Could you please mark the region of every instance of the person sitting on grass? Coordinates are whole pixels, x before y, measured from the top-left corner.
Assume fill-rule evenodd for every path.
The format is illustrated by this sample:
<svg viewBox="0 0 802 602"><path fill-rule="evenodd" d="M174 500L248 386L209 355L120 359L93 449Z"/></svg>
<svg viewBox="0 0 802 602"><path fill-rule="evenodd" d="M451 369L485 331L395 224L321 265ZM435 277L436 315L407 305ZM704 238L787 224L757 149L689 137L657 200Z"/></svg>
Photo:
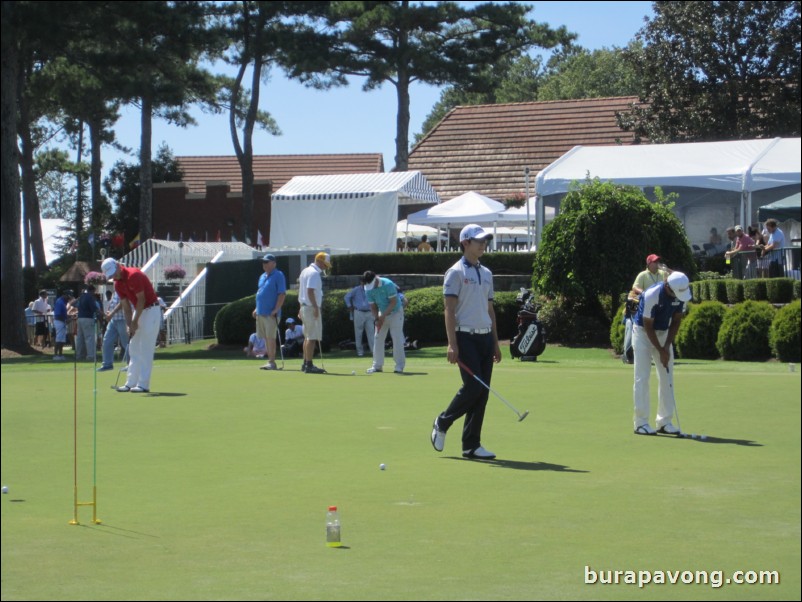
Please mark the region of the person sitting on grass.
<svg viewBox="0 0 802 602"><path fill-rule="evenodd" d="M248 358L264 358L267 353L267 345L265 339L260 336L255 332L250 335L248 345L243 350Z"/></svg>

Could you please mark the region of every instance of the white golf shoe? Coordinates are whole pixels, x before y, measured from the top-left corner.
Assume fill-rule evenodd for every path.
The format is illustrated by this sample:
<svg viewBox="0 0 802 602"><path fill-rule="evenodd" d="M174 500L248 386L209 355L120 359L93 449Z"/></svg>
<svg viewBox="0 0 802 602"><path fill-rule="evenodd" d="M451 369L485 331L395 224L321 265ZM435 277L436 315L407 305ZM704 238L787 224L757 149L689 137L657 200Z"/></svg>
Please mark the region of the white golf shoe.
<svg viewBox="0 0 802 602"><path fill-rule="evenodd" d="M648 423L643 425L638 426L634 431L635 434L642 435L655 435L656 432Z"/></svg>
<svg viewBox="0 0 802 602"><path fill-rule="evenodd" d="M680 435L680 429L676 427L671 423L667 423L659 428L657 432L662 434L675 435Z"/></svg>
<svg viewBox="0 0 802 602"><path fill-rule="evenodd" d="M462 454L464 458L476 459L480 459L485 460L494 459L497 455L481 446L477 448L472 450L464 450Z"/></svg>
<svg viewBox="0 0 802 602"><path fill-rule="evenodd" d="M441 452L443 451L445 442L446 432L439 429L436 418L433 424L433 429L431 435L431 441L433 446L436 451Z"/></svg>

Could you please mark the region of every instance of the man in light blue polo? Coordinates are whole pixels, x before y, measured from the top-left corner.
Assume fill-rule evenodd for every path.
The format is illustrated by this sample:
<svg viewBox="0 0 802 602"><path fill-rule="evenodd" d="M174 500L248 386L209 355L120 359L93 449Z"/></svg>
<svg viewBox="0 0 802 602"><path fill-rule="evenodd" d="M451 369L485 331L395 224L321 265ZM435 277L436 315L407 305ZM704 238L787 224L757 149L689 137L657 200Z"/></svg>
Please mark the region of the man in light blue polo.
<svg viewBox="0 0 802 602"><path fill-rule="evenodd" d="M276 341L278 330L278 323L286 294L286 280L283 273L276 268L277 262L276 257L272 254L268 254L263 257L262 262L264 273L260 276L256 298L256 306L253 312L253 316L256 320L256 331L259 337L265 340L267 347L268 362L260 368L264 370L276 370Z"/></svg>
<svg viewBox="0 0 802 602"><path fill-rule="evenodd" d="M463 257L446 272L444 282L445 325L448 339L447 360L452 364L460 362L487 384L491 382L493 363L499 363L502 357L499 345L493 304L494 294L493 277L489 269L480 264L480 259L493 235L477 225L471 224L461 230L460 243L463 249ZM488 390L460 365L462 386L446 410L435 419L431 436L432 445L437 452L443 451L446 433L456 420L465 415L462 437L462 454L464 458L489 460L495 458L495 454L482 446L481 435L485 410L488 399Z"/></svg>
<svg viewBox="0 0 802 602"><path fill-rule="evenodd" d="M396 285L390 279L378 277L374 272L369 270L363 274L362 281L375 323L375 331L373 345L373 363L366 373L371 374L383 371L385 344L388 331L392 337L393 345L394 372L399 374L403 373L405 365L404 337L403 330L404 316Z"/></svg>

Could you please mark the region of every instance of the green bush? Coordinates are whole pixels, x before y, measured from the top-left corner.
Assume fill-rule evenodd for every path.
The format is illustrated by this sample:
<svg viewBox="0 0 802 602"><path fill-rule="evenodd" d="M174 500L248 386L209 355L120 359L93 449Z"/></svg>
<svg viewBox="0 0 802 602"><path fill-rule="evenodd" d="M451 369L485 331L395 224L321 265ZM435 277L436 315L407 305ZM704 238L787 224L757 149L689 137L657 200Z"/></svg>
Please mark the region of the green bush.
<svg viewBox="0 0 802 602"><path fill-rule="evenodd" d="M767 298L770 303L783 304L790 303L793 299L793 280L788 278L773 278L766 280L766 286Z"/></svg>
<svg viewBox="0 0 802 602"><path fill-rule="evenodd" d="M729 279L724 282L726 282L727 302L733 305L744 301L743 280Z"/></svg>
<svg viewBox="0 0 802 602"><path fill-rule="evenodd" d="M716 301L723 303L728 303L728 288L727 283L732 281L729 279L721 279L719 280L711 280L707 282L708 294L705 300Z"/></svg>
<svg viewBox="0 0 802 602"><path fill-rule="evenodd" d="M624 352L623 348L625 333L625 325L623 321L624 313L626 309L626 303L620 305L614 316L613 320L610 327L610 344L616 354L620 355Z"/></svg>
<svg viewBox="0 0 802 602"><path fill-rule="evenodd" d="M443 295L441 286L406 291L404 294L409 303L405 311L404 333L407 338L424 343L444 343L447 339L445 332ZM255 306L255 294L228 304L219 311L215 320L215 334L220 344L245 345L255 326L252 312ZM354 340L353 323L345 306L344 297L348 290L330 290L323 295L323 346L325 350L346 340ZM497 329L500 340L510 339L517 331L517 315L518 307L515 301L517 292L502 292L495 293L494 307L496 315ZM297 316L299 311L297 291L287 291L281 319Z"/></svg>
<svg viewBox="0 0 802 602"><path fill-rule="evenodd" d="M744 281L743 286L744 301L765 301L767 298L766 283L766 279L753 279Z"/></svg>
<svg viewBox="0 0 802 602"><path fill-rule="evenodd" d="M462 255L457 252L394 253L337 255L333 261L332 274L341 275L362 274L366 266L372 266L377 273L394 274L444 274ZM489 268L494 274L502 275L519 274L531 274L535 253L490 252L482 256L482 264Z"/></svg>
<svg viewBox="0 0 802 602"><path fill-rule="evenodd" d="M693 301L698 302L702 301L707 300L707 286L706 281L695 281L690 283Z"/></svg>
<svg viewBox="0 0 802 602"><path fill-rule="evenodd" d="M769 330L769 343L774 356L782 362L801 362L800 341L800 330L802 326L802 303L799 299L786 305L777 312Z"/></svg>
<svg viewBox="0 0 802 602"><path fill-rule="evenodd" d="M726 360L749 361L759 361L769 359L771 355L768 338L769 329L774 318L775 310L768 302L747 301L726 312L717 339L716 346L722 358Z"/></svg>
<svg viewBox="0 0 802 602"><path fill-rule="evenodd" d="M548 342L572 346L605 346L609 343L610 329L610 324L590 308L573 304L564 298L542 300L538 314L539 319L543 324Z"/></svg>
<svg viewBox="0 0 802 602"><path fill-rule="evenodd" d="M716 301L707 301L700 304L690 304L689 313L682 321L675 340L676 348L680 357L684 358L707 359L718 359L719 353L716 344L720 327L727 309L724 304Z"/></svg>
<svg viewBox="0 0 802 602"><path fill-rule="evenodd" d="M802 281L798 280L793 280L793 298L798 299L802 298Z"/></svg>

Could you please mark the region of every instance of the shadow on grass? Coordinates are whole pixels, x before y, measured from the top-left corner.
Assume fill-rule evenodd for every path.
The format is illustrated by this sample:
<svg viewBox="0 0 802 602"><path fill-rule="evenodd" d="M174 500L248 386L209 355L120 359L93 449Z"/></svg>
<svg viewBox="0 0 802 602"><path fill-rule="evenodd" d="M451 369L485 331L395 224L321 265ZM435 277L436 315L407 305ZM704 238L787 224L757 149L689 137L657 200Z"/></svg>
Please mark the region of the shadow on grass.
<svg viewBox="0 0 802 602"><path fill-rule="evenodd" d="M151 392L145 395L148 397L178 397L187 396L187 393L171 392Z"/></svg>
<svg viewBox="0 0 802 602"><path fill-rule="evenodd" d="M158 539L159 536L137 531L122 528L100 522L100 524L80 523L75 526L78 526L90 529L95 532L113 536L131 539L136 539L149 538Z"/></svg>
<svg viewBox="0 0 802 602"><path fill-rule="evenodd" d="M567 466L542 462L531 462L499 459L485 460L463 458L461 457L451 456L444 459L484 464L492 467L531 471L547 471L577 473L589 473L590 471L574 469Z"/></svg>
<svg viewBox="0 0 802 602"><path fill-rule="evenodd" d="M703 440L698 437L694 439L689 436L684 437L666 436L658 435L658 438L681 441L688 441L703 444L727 444L751 447L761 447L764 445L751 440L742 439L724 438L710 436L706 436L706 439Z"/></svg>

